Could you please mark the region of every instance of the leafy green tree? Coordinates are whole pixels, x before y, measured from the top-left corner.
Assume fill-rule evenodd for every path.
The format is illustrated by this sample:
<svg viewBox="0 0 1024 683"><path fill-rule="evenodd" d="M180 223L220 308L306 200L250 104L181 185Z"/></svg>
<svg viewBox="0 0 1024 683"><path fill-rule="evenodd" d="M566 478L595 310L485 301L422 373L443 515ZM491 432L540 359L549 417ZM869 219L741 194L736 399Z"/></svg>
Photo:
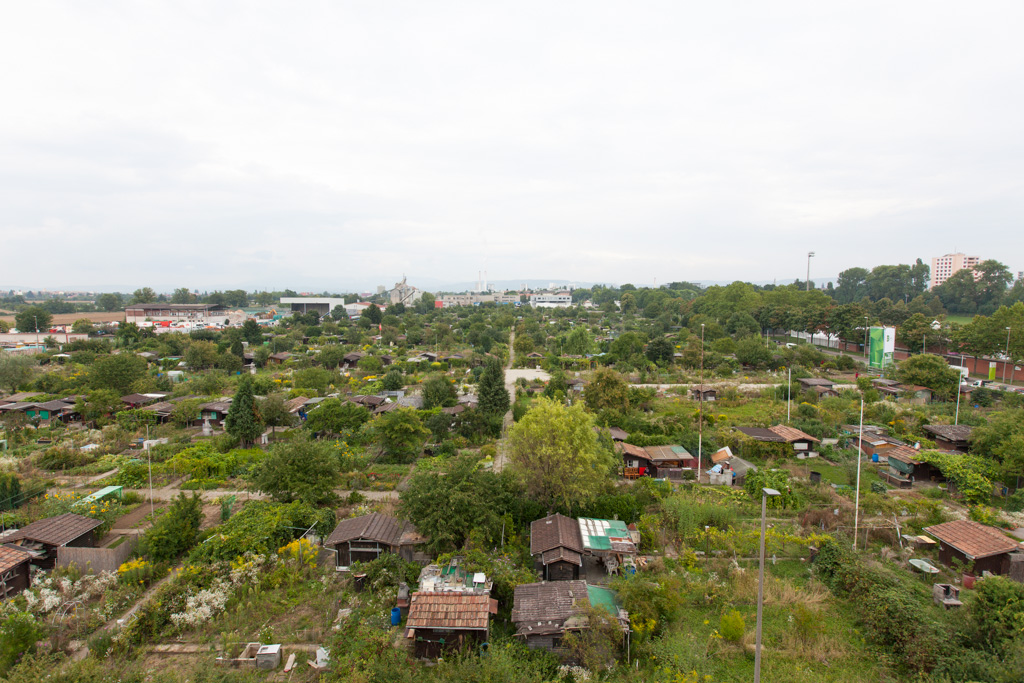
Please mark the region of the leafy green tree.
<svg viewBox="0 0 1024 683"><path fill-rule="evenodd" d="M424 426L415 409L407 408L400 408L386 413L377 418L374 427L378 442L387 457L394 462L403 463L411 462L419 456L426 440L430 435L430 431Z"/></svg>
<svg viewBox="0 0 1024 683"><path fill-rule="evenodd" d="M854 267L839 273L834 294L837 304L847 304L857 302L868 296L866 281L870 271L861 267Z"/></svg>
<svg viewBox="0 0 1024 683"><path fill-rule="evenodd" d="M304 388L313 389L319 392L325 391L332 382L337 374L323 368L306 368L294 371L292 378L293 385L297 388Z"/></svg>
<svg viewBox="0 0 1024 683"><path fill-rule="evenodd" d="M171 411L170 420L172 423L181 428L188 426L200 417L201 412L199 406L204 402L203 399L186 399L177 403Z"/></svg>
<svg viewBox="0 0 1024 683"><path fill-rule="evenodd" d="M12 393L16 392L19 386L28 382L33 378L37 364L36 360L30 356L17 355L4 352L0 352L0 388L4 388Z"/></svg>
<svg viewBox="0 0 1024 683"><path fill-rule="evenodd" d="M217 358L217 347L212 341L198 340L191 342L185 352L183 360L188 368L193 371L199 371L211 368L215 365Z"/></svg>
<svg viewBox="0 0 1024 683"><path fill-rule="evenodd" d="M14 472L0 472L0 511L15 509L18 505L22 502L20 498L22 489L20 478Z"/></svg>
<svg viewBox="0 0 1024 683"><path fill-rule="evenodd" d="M90 334L95 331L95 328L90 320L82 318L75 321L72 326L72 332L76 334Z"/></svg>
<svg viewBox="0 0 1024 683"><path fill-rule="evenodd" d="M243 447L251 445L263 433L264 423L254 396L253 383L251 377L246 374L240 381L227 415L224 422L224 426L227 433L240 440Z"/></svg>
<svg viewBox="0 0 1024 683"><path fill-rule="evenodd" d="M263 340L263 332L261 327L254 319L246 319L241 328L241 334L243 339L251 345L255 345L262 344Z"/></svg>
<svg viewBox="0 0 1024 683"><path fill-rule="evenodd" d="M927 354L913 356L900 362L897 369L897 376L902 383L907 384L924 386L932 390L933 394L942 398L948 398L954 396L959 389L960 375L949 366L942 357Z"/></svg>
<svg viewBox="0 0 1024 683"><path fill-rule="evenodd" d="M757 368L765 368L772 362L773 355L770 349L766 347L761 339L756 337L749 337L739 341L736 346L735 354L738 361L743 364Z"/></svg>
<svg viewBox="0 0 1024 683"><path fill-rule="evenodd" d="M136 304L145 303L152 303L156 301L157 296L154 290L149 287L144 287L136 290L133 294L132 303Z"/></svg>
<svg viewBox="0 0 1024 683"><path fill-rule="evenodd" d="M590 352L593 345L592 337L585 326L577 325L572 330L565 338L562 348L562 353L572 355L584 355Z"/></svg>
<svg viewBox="0 0 1024 683"><path fill-rule="evenodd" d="M230 353L238 358L244 358L244 349L241 338L235 337L230 346Z"/></svg>
<svg viewBox="0 0 1024 683"><path fill-rule="evenodd" d="M549 382L545 387L542 393L544 397L559 401L563 401L568 393L568 386L567 377L564 371L557 369L551 375Z"/></svg>
<svg viewBox="0 0 1024 683"><path fill-rule="evenodd" d="M278 393L274 393L266 396L260 404L260 413L266 426L270 427L276 431L276 427L287 427L292 426L296 423L298 418L288 410L285 400L284 394Z"/></svg>
<svg viewBox="0 0 1024 683"><path fill-rule="evenodd" d="M323 401L316 407L308 413L305 426L314 433L320 433L341 434L347 431L354 432L370 419L370 413L365 407L348 401L344 402L335 398L330 398Z"/></svg>
<svg viewBox="0 0 1024 683"><path fill-rule="evenodd" d="M417 473L411 478L408 488L400 493L400 515L412 522L418 531L429 539L429 549L438 553L456 550L463 547L472 534L494 542L499 541L503 515L518 506L521 491L508 475L480 471L476 458L458 457L450 460L445 474L426 471Z"/></svg>
<svg viewBox="0 0 1024 683"><path fill-rule="evenodd" d="M253 358L254 362L258 368L264 368L268 363L271 353L270 349L265 346L257 346L253 352Z"/></svg>
<svg viewBox="0 0 1024 683"><path fill-rule="evenodd" d="M369 306L362 312L361 317L365 318L374 325L380 325L383 317L381 309L374 305Z"/></svg>
<svg viewBox="0 0 1024 683"><path fill-rule="evenodd" d="M0 675L4 675L22 659L25 654L33 655L36 653L37 642L45 636L45 628L28 612L10 611L0 622Z"/></svg>
<svg viewBox="0 0 1024 683"><path fill-rule="evenodd" d="M132 353L122 353L114 355L106 355L98 358L90 370L89 379L91 386L97 389L108 389L118 392L122 395L130 392L132 384L146 376L148 364L144 359Z"/></svg>
<svg viewBox="0 0 1024 683"><path fill-rule="evenodd" d="M435 375L424 382L422 391L423 399L423 410L429 410L435 407L449 407L454 406L457 402L457 393L455 387L448 378L442 375Z"/></svg>
<svg viewBox="0 0 1024 683"><path fill-rule="evenodd" d="M671 341L663 337L660 337L653 340L647 345L646 354L647 358L653 362L666 364L671 363L675 351L674 346Z"/></svg>
<svg viewBox="0 0 1024 683"><path fill-rule="evenodd" d="M393 368L387 372L382 381L382 386L385 391L400 391L404 386L404 380L402 374L398 369Z"/></svg>
<svg viewBox="0 0 1024 683"><path fill-rule="evenodd" d="M198 298L186 287L174 289L170 301L173 304L187 304L194 303Z"/></svg>
<svg viewBox="0 0 1024 683"><path fill-rule="evenodd" d="M51 313L45 308L41 306L35 305L26 308L19 312L15 316L15 324L19 332L30 332L35 333L48 331L50 327L52 319Z"/></svg>
<svg viewBox="0 0 1024 683"><path fill-rule="evenodd" d="M254 487L270 496L277 502L290 503L296 501L316 506L333 504L337 498L334 490L341 483L337 460L332 452L332 446L326 443L306 440L298 440L286 443L276 444L271 448L268 457L256 466L252 479Z"/></svg>
<svg viewBox="0 0 1024 683"><path fill-rule="evenodd" d="M124 309L124 301L121 293L102 293L96 299L96 306L100 311L111 312Z"/></svg>
<svg viewBox="0 0 1024 683"><path fill-rule="evenodd" d="M534 343L532 338L524 333L522 334L517 334L513 346L515 353L519 356L526 356L534 351Z"/></svg>
<svg viewBox="0 0 1024 683"><path fill-rule="evenodd" d="M168 509L141 537L140 552L155 562L172 562L188 551L196 544L203 517L202 511L203 503L201 496L195 492L189 497L182 491L172 502Z"/></svg>
<svg viewBox="0 0 1024 683"><path fill-rule="evenodd" d="M343 348L336 344L330 344L323 347L317 357L317 360L326 368L334 370L340 365L344 358L345 352Z"/></svg>
<svg viewBox="0 0 1024 683"><path fill-rule="evenodd" d="M603 451L598 442L592 417L579 405L568 407L546 398L540 398L510 432L508 442L510 464L524 483L528 496L549 508L570 511L586 504L595 497L610 480L609 473L614 463L610 453Z"/></svg>
<svg viewBox="0 0 1024 683"><path fill-rule="evenodd" d="M583 390L583 399L587 409L595 413L599 413L606 410L626 411L629 407L628 392L628 385L619 373L609 368L599 368L595 373L591 381Z"/></svg>
<svg viewBox="0 0 1024 683"><path fill-rule="evenodd" d="M496 358L489 358L478 383L478 391L479 409L485 413L503 415L508 411L510 404L510 396L505 384L504 371Z"/></svg>

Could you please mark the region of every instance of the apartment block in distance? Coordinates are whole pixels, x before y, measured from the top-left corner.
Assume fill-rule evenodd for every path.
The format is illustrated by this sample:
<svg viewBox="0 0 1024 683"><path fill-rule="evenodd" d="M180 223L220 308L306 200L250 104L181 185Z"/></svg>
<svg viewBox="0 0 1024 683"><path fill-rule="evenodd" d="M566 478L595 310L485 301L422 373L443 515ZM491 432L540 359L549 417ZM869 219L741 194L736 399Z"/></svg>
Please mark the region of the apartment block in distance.
<svg viewBox="0 0 1024 683"><path fill-rule="evenodd" d="M929 290L941 284L958 271L964 269L975 269L982 260L976 256L967 256L962 253L955 253L931 258L930 284ZM975 271L975 280L981 275Z"/></svg>

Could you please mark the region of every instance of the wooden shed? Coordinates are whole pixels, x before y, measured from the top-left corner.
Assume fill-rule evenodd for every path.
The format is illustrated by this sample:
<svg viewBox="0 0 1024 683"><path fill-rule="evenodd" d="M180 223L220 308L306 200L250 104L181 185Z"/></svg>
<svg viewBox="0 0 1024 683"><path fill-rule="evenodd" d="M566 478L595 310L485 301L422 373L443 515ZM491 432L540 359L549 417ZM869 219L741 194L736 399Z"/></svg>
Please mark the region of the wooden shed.
<svg viewBox="0 0 1024 683"><path fill-rule="evenodd" d="M417 657L435 659L447 652L464 650L474 651L482 644L488 642L490 614L497 614L497 601L486 594L418 592L411 595L408 615L406 637L414 641L414 652Z"/></svg>
<svg viewBox="0 0 1024 683"><path fill-rule="evenodd" d="M339 571L346 570L352 563L373 561L383 554L390 553L398 554L408 561L412 561L415 544L421 540L410 523L383 514L376 513L342 520L324 543L325 547L336 550L336 566Z"/></svg>
<svg viewBox="0 0 1024 683"><path fill-rule="evenodd" d="M30 565L34 554L23 548L12 544L0 544L0 601L10 598L30 587Z"/></svg>
<svg viewBox="0 0 1024 683"><path fill-rule="evenodd" d="M552 581L564 581L578 579L583 562L584 547L578 522L574 519L556 513L532 522L530 539L531 547L531 554L534 558L535 564L545 580Z"/></svg>
<svg viewBox="0 0 1024 683"><path fill-rule="evenodd" d="M52 569L56 564L56 550L61 547L96 547L95 529L102 525L102 521L72 513L57 516L36 521L8 535L5 540L7 544L12 544L35 553L31 563L43 569Z"/></svg>
<svg viewBox="0 0 1024 683"><path fill-rule="evenodd" d="M973 573L979 575L984 571L999 575L1010 573L1011 553L1022 549L1021 543L1007 536L997 529L970 520L956 520L950 522L928 527L923 530L934 537L940 544L939 559L944 565L951 566L954 558L965 564L973 563Z"/></svg>

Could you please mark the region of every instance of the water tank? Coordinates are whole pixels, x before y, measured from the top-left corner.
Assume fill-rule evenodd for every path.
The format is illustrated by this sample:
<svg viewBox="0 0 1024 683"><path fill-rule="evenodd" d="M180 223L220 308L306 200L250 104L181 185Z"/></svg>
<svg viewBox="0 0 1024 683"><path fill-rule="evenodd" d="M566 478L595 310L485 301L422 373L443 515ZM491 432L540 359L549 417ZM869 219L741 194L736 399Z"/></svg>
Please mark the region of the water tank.
<svg viewBox="0 0 1024 683"><path fill-rule="evenodd" d="M396 607L391 610L391 626L398 626L401 621L401 612L400 608Z"/></svg>

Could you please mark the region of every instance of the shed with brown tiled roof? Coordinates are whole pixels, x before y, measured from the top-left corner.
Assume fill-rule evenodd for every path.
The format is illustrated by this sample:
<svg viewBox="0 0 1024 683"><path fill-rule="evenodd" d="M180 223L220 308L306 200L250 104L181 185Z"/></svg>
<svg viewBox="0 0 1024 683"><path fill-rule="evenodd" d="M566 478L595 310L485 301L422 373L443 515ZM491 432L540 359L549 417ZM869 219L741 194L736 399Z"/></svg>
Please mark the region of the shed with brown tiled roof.
<svg viewBox="0 0 1024 683"><path fill-rule="evenodd" d="M343 569L358 561L365 562L371 561L386 553L396 553L411 561L413 543L405 541L413 536L414 530L411 524L388 515L376 513L341 520L324 543L325 547L336 550L336 567Z"/></svg>
<svg viewBox="0 0 1024 683"><path fill-rule="evenodd" d="M934 437L937 447L941 449L952 450L967 453L969 446L969 440L974 427L967 425L924 425L923 429Z"/></svg>
<svg viewBox="0 0 1024 683"><path fill-rule="evenodd" d="M36 521L8 535L5 540L9 543L40 553L31 563L45 569L53 568L56 561L56 549L60 547L96 547L95 529L102 525L102 521L72 513L65 514Z"/></svg>
<svg viewBox="0 0 1024 683"><path fill-rule="evenodd" d="M0 544L0 601L11 597L30 587L30 565L33 558L32 553L18 546L11 544Z"/></svg>
<svg viewBox="0 0 1024 683"><path fill-rule="evenodd" d="M939 560L950 567L954 558L965 564L973 564L973 573L980 575L981 571L988 571L994 574L1005 574L1009 572L1010 553L1021 550L1021 543L1008 537L997 529L969 520L957 520L928 527L923 530L938 540L940 544Z"/></svg>
<svg viewBox="0 0 1024 683"><path fill-rule="evenodd" d="M582 563L582 555L584 548L579 526L576 520L557 513L531 522L531 554L534 558L536 567L542 574L546 580L559 581L578 579Z"/></svg>
<svg viewBox="0 0 1024 683"><path fill-rule="evenodd" d="M415 656L434 659L449 651L459 651L466 647L475 649L478 645L488 641L490 614L497 614L497 601L484 594L418 592L411 595L407 624L406 637L414 640Z"/></svg>

